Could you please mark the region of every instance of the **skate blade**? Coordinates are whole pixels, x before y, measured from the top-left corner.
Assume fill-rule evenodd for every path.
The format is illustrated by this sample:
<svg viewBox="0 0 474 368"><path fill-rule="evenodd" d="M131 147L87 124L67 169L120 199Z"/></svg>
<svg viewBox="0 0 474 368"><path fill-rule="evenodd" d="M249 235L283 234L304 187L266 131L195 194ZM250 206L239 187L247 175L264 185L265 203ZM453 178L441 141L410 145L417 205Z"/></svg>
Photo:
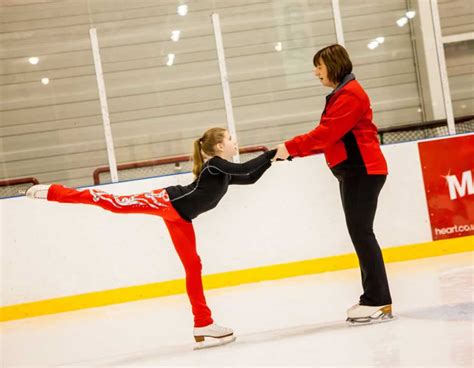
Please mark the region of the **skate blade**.
<svg viewBox="0 0 474 368"><path fill-rule="evenodd" d="M379 323L388 322L392 321L396 319L392 314L387 314L376 318L347 318L346 321L349 326L357 326L373 324Z"/></svg>
<svg viewBox="0 0 474 368"><path fill-rule="evenodd" d="M201 342L197 342L193 349L194 350L199 350L217 347L225 345L233 342L236 340L236 336L232 335L233 336L229 336L221 338L216 338L206 337L206 339L205 340Z"/></svg>

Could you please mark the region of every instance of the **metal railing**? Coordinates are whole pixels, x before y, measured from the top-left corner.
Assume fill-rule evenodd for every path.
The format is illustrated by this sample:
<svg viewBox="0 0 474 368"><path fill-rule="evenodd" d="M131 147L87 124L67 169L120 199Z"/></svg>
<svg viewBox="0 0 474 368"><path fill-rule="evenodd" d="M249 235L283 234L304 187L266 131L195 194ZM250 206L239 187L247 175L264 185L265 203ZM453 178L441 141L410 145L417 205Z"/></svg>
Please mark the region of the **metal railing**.
<svg viewBox="0 0 474 368"><path fill-rule="evenodd" d="M185 155L153 160L123 164L118 165L117 167L121 181L173 174L192 171L192 156ZM379 129L379 136L381 144L385 144L405 142L437 137L448 136L447 119L442 119L433 121L388 128ZM30 186L39 183L37 179L33 177L0 180L0 198L16 196L21 194ZM460 134L474 132L474 114L455 118L456 133ZM109 167L100 167L93 171L93 180L95 185L111 182L110 172ZM264 146L253 146L239 149L241 155L245 157L245 161L263 151L268 151L268 148Z"/></svg>
<svg viewBox="0 0 474 368"><path fill-rule="evenodd" d="M138 179L150 177L174 174L184 172L188 172L192 171L192 156L185 155L187 156L178 156L160 159L137 162L117 165L117 169L120 181ZM96 169L93 174L94 185L111 182L110 171L109 167L105 166ZM239 153L247 160L251 158L260 152L268 151L268 148L264 146L252 146L252 147L239 148Z"/></svg>
<svg viewBox="0 0 474 368"><path fill-rule="evenodd" d="M25 178L10 179L4 180L0 180L0 198L4 197L8 197L17 196L22 194L31 186L40 183L37 179L33 177L27 177Z"/></svg>
<svg viewBox="0 0 474 368"><path fill-rule="evenodd" d="M445 136L449 135L446 119L442 119L433 121L388 128L379 129L379 136L381 144L397 143ZM474 132L474 115L464 116L455 118L456 133L458 134Z"/></svg>

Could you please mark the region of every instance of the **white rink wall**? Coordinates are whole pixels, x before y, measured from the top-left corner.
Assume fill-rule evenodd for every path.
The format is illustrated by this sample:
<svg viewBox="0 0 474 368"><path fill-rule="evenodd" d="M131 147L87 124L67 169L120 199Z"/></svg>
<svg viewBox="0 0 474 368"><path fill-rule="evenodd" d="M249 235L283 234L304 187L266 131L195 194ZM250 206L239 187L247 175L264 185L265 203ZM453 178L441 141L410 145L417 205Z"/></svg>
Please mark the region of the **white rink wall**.
<svg viewBox="0 0 474 368"><path fill-rule="evenodd" d="M39 300L170 280L184 277L184 272L171 242L163 221L159 218L147 215L123 215L106 212L98 207L28 200L25 196L0 200L1 246L1 304L5 306ZM194 219L199 252L203 262L203 274L210 274L350 253L353 249L345 225L339 194L338 183L326 166L323 154L289 162L275 163L254 186L232 186L217 208ZM382 147L389 166L389 176L380 196L375 231L382 248L432 241L417 145L417 141ZM132 194L176 184L188 184L192 179L191 173L99 186L103 190L117 194Z"/></svg>

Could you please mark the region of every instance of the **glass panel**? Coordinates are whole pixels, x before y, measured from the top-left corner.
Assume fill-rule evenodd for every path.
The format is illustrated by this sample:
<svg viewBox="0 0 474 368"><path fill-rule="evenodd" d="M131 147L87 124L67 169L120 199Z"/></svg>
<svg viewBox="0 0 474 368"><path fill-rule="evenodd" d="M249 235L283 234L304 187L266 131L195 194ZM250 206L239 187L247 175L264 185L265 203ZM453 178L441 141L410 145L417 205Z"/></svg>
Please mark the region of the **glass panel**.
<svg viewBox="0 0 474 368"><path fill-rule="evenodd" d="M420 94L422 86L419 84L416 65L417 61L412 40L412 18L407 18L406 13L412 9L407 8L405 0L352 1L348 0L341 0L340 4L346 47L352 59L355 75L370 97L374 113L374 121L380 129L421 122L425 119L422 112L423 104Z"/></svg>
<svg viewBox="0 0 474 368"><path fill-rule="evenodd" d="M439 12L443 36L467 33L474 31L474 1L470 0L438 0Z"/></svg>
<svg viewBox="0 0 474 368"><path fill-rule="evenodd" d="M97 168L108 165L89 31L91 27L97 28L116 155L118 164L191 154L193 140L211 126L227 126L211 17L214 11L220 15L237 131L240 146L259 145L271 146L313 128L319 119L329 89L320 85L313 75L312 57L318 49L336 42L331 0L272 1L246 0L154 1L66 0L61 2L25 1L20 5L12 1L1 3L0 118L0 180L33 177L44 183L59 182L75 187L93 184L92 172ZM340 0L346 46L353 61L355 74L370 96L374 107L374 120L381 129L445 118L442 96L436 81L439 75L428 66L436 57L430 36L424 35L419 19L423 2L412 0ZM472 40L445 46L455 116L473 114L473 49ZM439 0L443 35L472 31L472 22L463 21L463 16L472 14L472 2ZM411 134L415 138L445 134L444 127ZM170 164L171 173L187 170L185 164L178 166ZM158 175L157 172L139 172L139 177Z"/></svg>
<svg viewBox="0 0 474 368"><path fill-rule="evenodd" d="M218 9L222 25L223 40L227 62L239 145L263 144L270 147L284 140L312 129L324 108L325 97L330 91L320 85L314 77L312 60L314 54L319 48L336 42L332 9L330 0L313 1L273 1L252 4L246 3L238 7Z"/></svg>
<svg viewBox="0 0 474 368"><path fill-rule="evenodd" d="M444 46L452 102L454 115L457 119L456 128L456 133L463 133L474 132L474 40L470 41L451 43Z"/></svg>
<svg viewBox="0 0 474 368"><path fill-rule="evenodd" d="M13 1L1 5L0 89L1 93L0 108L1 165L0 180L28 177L36 177L40 183L60 182L74 187L93 184L92 174L95 167L107 164L101 113L89 36L89 18L87 14L87 3L75 1L68 2L26 3L15 6Z"/></svg>
<svg viewBox="0 0 474 368"><path fill-rule="evenodd" d="M191 155L194 140L202 135L204 131L213 126L227 126L211 17L213 6L211 1L190 2L187 6L176 2L141 1L137 2L90 2L90 11L96 23L108 100L117 164L146 161L159 158L181 155ZM146 170L139 176L155 176L158 171ZM130 175L119 171L119 180L126 180ZM170 173L176 172L172 164Z"/></svg>
<svg viewBox="0 0 474 368"><path fill-rule="evenodd" d="M454 115L459 116L474 115L474 41L464 41L445 45L445 54L448 73L450 90L453 106Z"/></svg>

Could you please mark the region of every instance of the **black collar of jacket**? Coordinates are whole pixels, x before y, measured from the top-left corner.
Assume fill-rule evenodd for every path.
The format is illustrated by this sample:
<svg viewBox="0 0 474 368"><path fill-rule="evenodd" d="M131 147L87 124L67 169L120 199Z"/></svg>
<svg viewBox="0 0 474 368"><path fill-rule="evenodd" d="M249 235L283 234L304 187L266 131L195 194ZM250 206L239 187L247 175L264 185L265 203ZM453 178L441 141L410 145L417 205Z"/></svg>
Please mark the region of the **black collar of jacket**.
<svg viewBox="0 0 474 368"><path fill-rule="evenodd" d="M348 73L350 74L345 75L342 80L340 84L328 95L326 97L326 104L327 104L332 96L349 82L356 79L354 74L352 73Z"/></svg>

